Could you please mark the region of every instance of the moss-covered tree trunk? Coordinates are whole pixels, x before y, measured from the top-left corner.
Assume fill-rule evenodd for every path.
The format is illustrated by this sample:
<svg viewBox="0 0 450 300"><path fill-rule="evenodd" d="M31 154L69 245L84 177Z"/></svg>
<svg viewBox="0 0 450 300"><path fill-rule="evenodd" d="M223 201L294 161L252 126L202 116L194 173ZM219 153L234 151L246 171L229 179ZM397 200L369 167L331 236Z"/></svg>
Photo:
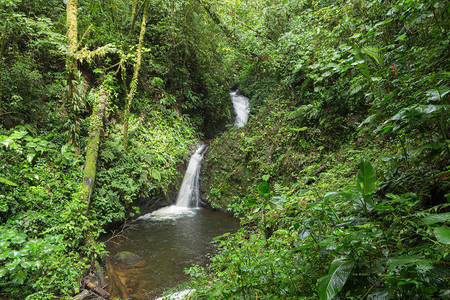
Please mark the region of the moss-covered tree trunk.
<svg viewBox="0 0 450 300"><path fill-rule="evenodd" d="M3 58L6 54L8 34L9 34L9 26L10 28L9 21L9 17L12 13L11 7L8 16L5 20L5 24L3 29L2 32L0 42L0 116L2 115L3 105L3 95L2 90L3 92L2 78Z"/></svg>
<svg viewBox="0 0 450 300"><path fill-rule="evenodd" d="M238 37L233 34L225 24L221 21L219 17L211 8L209 4L201 0L197 0L197 1L203 8L207 13L213 21L220 29L225 35L228 39L231 44L244 53L253 57L257 56L256 54L250 51L241 45L244 45L240 42Z"/></svg>
<svg viewBox="0 0 450 300"><path fill-rule="evenodd" d="M137 56L132 80L130 84L130 90L127 97L126 107L125 111L124 128L124 133L123 142L125 151L127 150L128 144L128 139L129 113L131 104L137 89L139 73L141 65L142 57L142 51L146 27L149 0L146 0L144 4L144 10L139 40Z"/></svg>
<svg viewBox="0 0 450 300"><path fill-rule="evenodd" d="M132 5L132 13L131 17L132 23L131 21L130 35L134 34L134 30L136 19L137 13L138 1L140 0L133 0Z"/></svg>
<svg viewBox="0 0 450 300"><path fill-rule="evenodd" d="M82 198L86 204L86 214L89 210L90 202L94 186L96 171L96 166L100 141L103 125L103 119L105 115L108 104L109 97L108 93L102 86L96 95L90 126L88 143L87 147L84 174L81 192L82 192Z"/></svg>
<svg viewBox="0 0 450 300"><path fill-rule="evenodd" d="M235 37L232 33L222 22L215 12L210 8L209 4L201 0L197 0L205 10L214 22L222 31L227 37L227 38L232 41L236 38Z"/></svg>
<svg viewBox="0 0 450 300"><path fill-rule="evenodd" d="M66 9L66 20L68 47L68 53L66 59L66 66L68 74L67 77L67 86L68 84L67 98L65 104L68 120L68 138L70 143L77 149L77 153L80 153L79 132L79 128L75 113L75 101L74 97L75 81L78 71L77 60L75 56L78 47L77 34L78 34L77 27L77 14L78 0L67 0Z"/></svg>
<svg viewBox="0 0 450 300"><path fill-rule="evenodd" d="M6 51L5 52L6 46L6 38L9 23L6 23L5 28L1 36L0 45L0 116L2 113L3 108L2 89L2 73L3 61L3 57Z"/></svg>

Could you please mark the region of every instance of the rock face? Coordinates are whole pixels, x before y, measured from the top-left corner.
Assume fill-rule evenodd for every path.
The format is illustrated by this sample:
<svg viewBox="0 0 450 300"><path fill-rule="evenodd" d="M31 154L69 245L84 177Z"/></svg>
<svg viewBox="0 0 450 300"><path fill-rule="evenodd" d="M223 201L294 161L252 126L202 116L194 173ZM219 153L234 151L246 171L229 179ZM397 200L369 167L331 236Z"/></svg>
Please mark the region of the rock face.
<svg viewBox="0 0 450 300"><path fill-rule="evenodd" d="M140 256L131 252L126 251L122 251L114 256L114 258L126 265L134 265L141 261L143 259Z"/></svg>

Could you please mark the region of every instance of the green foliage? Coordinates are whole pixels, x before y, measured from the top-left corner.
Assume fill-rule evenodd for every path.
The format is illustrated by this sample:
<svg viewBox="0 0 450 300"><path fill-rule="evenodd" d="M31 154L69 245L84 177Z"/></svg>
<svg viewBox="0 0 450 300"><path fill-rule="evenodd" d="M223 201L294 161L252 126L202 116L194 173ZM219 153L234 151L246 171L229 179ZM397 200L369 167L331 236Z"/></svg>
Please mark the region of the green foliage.
<svg viewBox="0 0 450 300"><path fill-rule="evenodd" d="M0 247L1 251L0 258L2 261L0 268L1 287L2 291L0 295L7 296L8 294L16 299L28 297L26 299L51 299L55 297L55 293L59 295L71 295L74 291L77 292L79 288L75 284L80 272L85 268L85 264L76 252L71 252L68 256L66 245L64 244L62 235L47 235L42 238L32 239L25 234L13 229L7 229L0 226L0 235L2 241Z"/></svg>
<svg viewBox="0 0 450 300"><path fill-rule="evenodd" d="M327 192L319 201L307 203L301 197L312 200L320 195L311 190L300 191L287 198L283 211L267 215L267 223L271 225L273 233L269 237L252 229L254 223L260 221L254 210L256 202L240 200L254 211L250 214L241 214L244 227L236 236L217 238L220 250L211 267L214 275L208 276L196 270L194 281L200 298L205 295L220 299L233 298L296 299L316 295L323 299L330 299L338 295L348 298L365 296L371 299L383 296L388 298L437 297L444 295L448 289L448 271L444 266L448 259L446 252L448 248L448 213L435 214L431 212L445 209L448 205L437 206L431 210L420 210L416 195L410 193L401 195L383 194L376 185L375 169L369 161L361 159L355 186L350 185L337 192ZM263 180L257 191L266 197L272 197L272 192L267 182ZM317 283L317 289L311 289Z"/></svg>
<svg viewBox="0 0 450 300"><path fill-rule="evenodd" d="M324 276L318 280L318 287L320 299L331 299L337 295L344 285L354 266L355 262L351 260L337 259L332 262L328 275Z"/></svg>

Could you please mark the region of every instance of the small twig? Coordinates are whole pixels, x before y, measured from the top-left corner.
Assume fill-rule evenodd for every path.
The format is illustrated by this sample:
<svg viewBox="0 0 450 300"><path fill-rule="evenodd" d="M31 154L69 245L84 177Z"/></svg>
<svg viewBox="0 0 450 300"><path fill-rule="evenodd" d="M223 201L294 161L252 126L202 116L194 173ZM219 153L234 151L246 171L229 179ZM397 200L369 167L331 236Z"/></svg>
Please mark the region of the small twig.
<svg viewBox="0 0 450 300"><path fill-rule="evenodd" d="M119 231L111 231L112 235L111 237L107 239L104 243L106 243L110 242L116 245L119 245L119 242L114 241L114 239L124 239L128 241L130 241L130 239L124 234L127 233L129 231L134 229L134 227L132 226L126 226L129 225L125 223L121 228Z"/></svg>
<svg viewBox="0 0 450 300"><path fill-rule="evenodd" d="M377 282L375 282L363 296L364 297L360 298L360 300L364 299L375 286Z"/></svg>
<svg viewBox="0 0 450 300"><path fill-rule="evenodd" d="M10 114L14 114L18 112L3 112L5 113L0 113L0 117L1 115Z"/></svg>

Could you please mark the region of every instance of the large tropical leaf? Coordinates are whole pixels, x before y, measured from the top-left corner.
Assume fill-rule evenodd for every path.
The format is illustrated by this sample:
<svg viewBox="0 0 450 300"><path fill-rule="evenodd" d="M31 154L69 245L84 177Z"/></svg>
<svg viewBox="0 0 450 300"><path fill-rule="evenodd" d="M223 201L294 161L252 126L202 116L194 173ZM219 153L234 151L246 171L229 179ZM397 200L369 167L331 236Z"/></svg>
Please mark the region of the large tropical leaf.
<svg viewBox="0 0 450 300"><path fill-rule="evenodd" d="M354 260L342 259L337 259L332 262L328 275L323 277L318 280L318 287L320 299L322 300L326 299L327 300L331 299L338 294L346 282L355 264Z"/></svg>
<svg viewBox="0 0 450 300"><path fill-rule="evenodd" d="M358 173L357 180L357 188L360 193L364 196L370 195L374 192L375 186L376 181L375 170L369 161L368 161L364 159L360 162L360 169Z"/></svg>
<svg viewBox="0 0 450 300"><path fill-rule="evenodd" d="M450 227L446 226L440 226L442 227L437 227L434 229L434 233L439 242L449 245L447 244L450 244Z"/></svg>
<svg viewBox="0 0 450 300"><path fill-rule="evenodd" d="M402 256L399 256L390 258L387 262L388 267L392 270L398 268L400 269L406 267L404 266L415 265L420 266L423 268L430 268L432 264L433 261L426 258L420 255L411 255L407 256L406 255Z"/></svg>
<svg viewBox="0 0 450 300"><path fill-rule="evenodd" d="M421 219L420 224L423 225L429 225L437 223L441 223L450 221L450 212L446 213L436 214L431 214Z"/></svg>

